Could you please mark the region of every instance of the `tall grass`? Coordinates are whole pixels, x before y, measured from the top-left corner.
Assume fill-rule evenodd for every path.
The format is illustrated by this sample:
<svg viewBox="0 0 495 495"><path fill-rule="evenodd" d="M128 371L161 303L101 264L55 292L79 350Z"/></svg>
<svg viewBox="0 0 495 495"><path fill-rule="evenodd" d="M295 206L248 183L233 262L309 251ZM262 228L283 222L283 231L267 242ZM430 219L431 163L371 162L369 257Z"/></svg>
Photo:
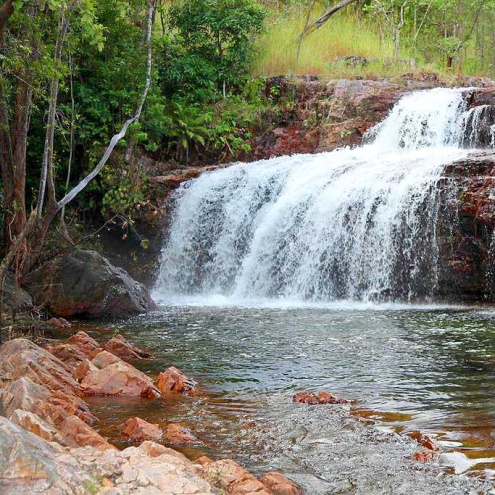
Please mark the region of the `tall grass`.
<svg viewBox="0 0 495 495"><path fill-rule="evenodd" d="M309 35L302 43L298 60L297 61L298 37L305 25L306 13L300 9L297 13L293 11L281 17L277 17L276 12L272 12L267 22L266 32L259 41L259 51L253 67L253 74L267 76L293 74L312 74L327 78L345 75L349 76L356 75L371 77L375 75L392 75L412 69L407 62L392 62L393 47L389 37L380 33L377 27L370 24L353 13L339 12L320 28ZM347 64L341 59L348 56L362 56L370 61L365 66ZM323 12L323 8L315 9L316 17ZM406 52L400 56L409 59Z"/></svg>

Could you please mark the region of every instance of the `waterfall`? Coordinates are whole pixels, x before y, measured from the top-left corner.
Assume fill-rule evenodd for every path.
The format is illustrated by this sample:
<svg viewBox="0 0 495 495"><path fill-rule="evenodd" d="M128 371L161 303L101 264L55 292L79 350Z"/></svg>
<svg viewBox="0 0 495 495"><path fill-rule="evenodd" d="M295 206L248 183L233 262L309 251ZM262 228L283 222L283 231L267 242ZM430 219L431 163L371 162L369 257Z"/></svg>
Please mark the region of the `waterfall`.
<svg viewBox="0 0 495 495"><path fill-rule="evenodd" d="M444 166L467 156L468 150L462 147L474 123L463 96L467 90L442 88L406 95L394 107L387 118L367 134L367 144L355 149L341 149L328 153L283 157L252 163L241 163L207 173L182 185L175 193L171 224L163 250L155 294L159 301L178 295L212 296L218 294L235 299L281 298L317 301L352 300L369 301L400 300L407 301L434 296L439 276L439 220L446 195L454 194L442 174Z"/></svg>

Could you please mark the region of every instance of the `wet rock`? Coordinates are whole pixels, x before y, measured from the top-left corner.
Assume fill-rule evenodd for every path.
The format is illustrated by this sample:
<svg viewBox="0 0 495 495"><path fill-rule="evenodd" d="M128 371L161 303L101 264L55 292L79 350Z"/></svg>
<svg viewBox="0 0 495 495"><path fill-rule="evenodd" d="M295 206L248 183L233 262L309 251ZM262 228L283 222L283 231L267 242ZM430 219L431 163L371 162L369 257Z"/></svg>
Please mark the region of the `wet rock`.
<svg viewBox="0 0 495 495"><path fill-rule="evenodd" d="M330 393L326 391L322 391L317 394L312 392L302 392L298 393L293 396L293 403L301 403L313 405L322 404L347 404L351 403L347 400L342 398L339 398Z"/></svg>
<svg viewBox="0 0 495 495"><path fill-rule="evenodd" d="M159 441L163 436L163 432L158 425L150 423L138 417L128 419L122 426L124 427L122 435L132 442L155 441Z"/></svg>
<svg viewBox="0 0 495 495"><path fill-rule="evenodd" d="M132 361L142 359L147 359L152 357L152 354L130 343L121 335L117 335L110 340L105 344L105 350L125 361Z"/></svg>
<svg viewBox="0 0 495 495"><path fill-rule="evenodd" d="M142 313L156 309L156 305L143 285L133 280L124 270L115 267L106 259L96 252L80 250L56 257L23 278L23 284L30 289L37 305L43 306L55 315L65 317L112 317Z"/></svg>
<svg viewBox="0 0 495 495"><path fill-rule="evenodd" d="M180 425L181 424L169 423L165 431L164 439L171 444L186 444L198 442L197 441L196 437L186 428Z"/></svg>
<svg viewBox="0 0 495 495"><path fill-rule="evenodd" d="M97 341L91 337L84 331L80 331L68 338L65 342L65 344L74 346L88 358L93 359L95 355L99 353L102 349Z"/></svg>
<svg viewBox="0 0 495 495"><path fill-rule="evenodd" d="M432 438L426 435L425 435L418 431L413 431L406 435L414 440L420 445L426 449L431 450L436 452L440 450L440 445Z"/></svg>
<svg viewBox="0 0 495 495"><path fill-rule="evenodd" d="M180 393L185 393L194 390L196 383L195 381L189 378L181 371L175 367L169 367L168 369L160 373L155 383L156 387L163 393L173 392Z"/></svg>
<svg viewBox="0 0 495 495"><path fill-rule="evenodd" d="M268 472L260 478L260 481L273 492L274 495L303 495L304 493L297 485L277 472Z"/></svg>
<svg viewBox="0 0 495 495"><path fill-rule="evenodd" d="M50 444L38 437L28 432L4 418L0 417L0 494L7 495L37 494L62 495L70 494L79 495L84 495L88 494L87 487L94 483L94 479L76 465L58 460L61 449L54 444Z"/></svg>
<svg viewBox="0 0 495 495"><path fill-rule="evenodd" d="M101 351L91 362L97 369L91 371L85 375L80 384L80 389L83 395L141 396L150 397L160 397L160 392L153 384L152 380L146 375L127 363L105 351ZM98 366L102 366L100 370Z"/></svg>
<svg viewBox="0 0 495 495"><path fill-rule="evenodd" d="M203 466L203 474L205 478L231 495L273 495L273 492L246 470L234 461L229 459L226 459L212 462Z"/></svg>

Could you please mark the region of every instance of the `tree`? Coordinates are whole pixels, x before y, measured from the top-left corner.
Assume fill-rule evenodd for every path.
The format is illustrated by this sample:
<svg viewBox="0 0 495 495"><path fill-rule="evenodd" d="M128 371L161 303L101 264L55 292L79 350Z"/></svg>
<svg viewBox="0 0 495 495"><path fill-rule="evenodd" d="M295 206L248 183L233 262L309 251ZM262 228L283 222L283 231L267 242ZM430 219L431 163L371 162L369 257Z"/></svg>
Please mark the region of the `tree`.
<svg viewBox="0 0 495 495"><path fill-rule="evenodd" d="M66 56L68 41L73 45L84 38L95 46L102 47L104 42L103 29L96 18L94 0L60 0L38 1L8 0L0 7L0 152L3 192L5 255L0 265L0 283L4 280L6 272L13 262L18 273L29 270L39 259L47 231L55 218L101 171L118 142L125 136L130 126L139 121L151 82L152 52L152 31L156 0L148 0L145 4L145 19L144 23L145 38L144 49L146 65L141 94L135 110L109 142L101 158L90 172L57 200L56 165L54 161L54 140L60 84L65 82L71 69ZM37 107L44 105L44 139L42 157L38 165L39 179L37 191L30 199L33 206L28 218L28 206L26 198L27 152L31 118ZM46 90L48 97L43 96Z"/></svg>
<svg viewBox="0 0 495 495"><path fill-rule="evenodd" d="M168 17L169 25L175 34L170 43L165 46L165 50L177 51L178 56L174 57L172 70L175 77L174 83L181 83L196 78L195 84L204 79L205 85L213 82L213 89L225 98L228 88L237 86L246 75L254 52L254 38L262 31L265 14L263 7L253 0L183 0L171 6Z"/></svg>

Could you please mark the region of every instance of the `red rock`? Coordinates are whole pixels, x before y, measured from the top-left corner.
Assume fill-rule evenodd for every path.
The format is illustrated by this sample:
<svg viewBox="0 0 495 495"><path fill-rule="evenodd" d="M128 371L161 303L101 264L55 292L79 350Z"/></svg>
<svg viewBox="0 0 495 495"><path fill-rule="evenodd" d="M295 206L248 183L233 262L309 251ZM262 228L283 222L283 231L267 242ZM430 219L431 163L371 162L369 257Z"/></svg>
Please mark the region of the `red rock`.
<svg viewBox="0 0 495 495"><path fill-rule="evenodd" d="M82 380L80 384L80 390L83 395L94 395L131 396L140 397L143 393L147 396L150 396L150 391L155 391L156 397L160 397L160 391L153 386L153 383L149 377L124 361L119 361L104 367L105 368L89 372Z"/></svg>
<svg viewBox="0 0 495 495"><path fill-rule="evenodd" d="M163 393L171 392L182 393L188 392L194 390L195 382L175 367L171 367L159 374L158 378L155 382L156 387Z"/></svg>
<svg viewBox="0 0 495 495"><path fill-rule="evenodd" d="M22 377L28 378L33 382L44 386L50 390L55 390L64 392L70 395L76 395L78 391L78 384L73 378L71 374L71 370L67 365L47 351L41 348L35 344L25 339L16 339L7 342L0 347L0 389L9 385L9 384Z"/></svg>
<svg viewBox="0 0 495 495"><path fill-rule="evenodd" d="M209 457L205 456L202 456L200 457L193 462L201 466L205 466L210 464L213 462Z"/></svg>
<svg viewBox="0 0 495 495"><path fill-rule="evenodd" d="M73 370L77 368L81 362L87 359L87 356L77 347L73 345L62 343L54 346L50 346L45 349L62 361Z"/></svg>
<svg viewBox="0 0 495 495"><path fill-rule="evenodd" d="M47 319L46 324L52 326L56 328L68 328L72 326L70 322L63 318L52 318L48 320Z"/></svg>
<svg viewBox="0 0 495 495"><path fill-rule="evenodd" d="M169 423L165 431L164 439L172 444L184 444L193 443L197 442L197 440L188 429L180 425L181 424Z"/></svg>
<svg viewBox="0 0 495 495"><path fill-rule="evenodd" d="M107 351L103 350L94 356L94 357L91 361L92 365L99 369L103 369L108 366L116 363L123 362L120 358L112 354Z"/></svg>
<svg viewBox="0 0 495 495"><path fill-rule="evenodd" d="M227 459L212 462L203 466L203 473L204 477L231 495L273 495L273 492L246 470L232 460Z"/></svg>
<svg viewBox="0 0 495 495"><path fill-rule="evenodd" d="M125 427L122 432L123 435L128 438L128 440L132 442L155 441L159 441L163 436L163 432L158 425L149 423L142 419L134 416L126 421L123 426Z"/></svg>
<svg viewBox="0 0 495 495"><path fill-rule="evenodd" d="M435 456L434 452L430 450L425 450L423 451L419 451L414 454L412 458L415 461L423 463L428 463L433 461Z"/></svg>
<svg viewBox="0 0 495 495"><path fill-rule="evenodd" d="M440 447L438 443L433 439L429 436L425 435L418 431L407 433L407 437L408 436L416 441L423 447L429 450L435 451L439 451Z"/></svg>
<svg viewBox="0 0 495 495"><path fill-rule="evenodd" d="M260 478L260 481L273 492L274 495L303 495L304 493L297 485L277 472L268 472Z"/></svg>
<svg viewBox="0 0 495 495"><path fill-rule="evenodd" d="M84 447L88 446L96 448L100 450L117 449L110 444L100 435L93 429L76 416L72 415L62 415L55 424L58 430L68 439L72 440L77 446Z"/></svg>
<svg viewBox="0 0 495 495"><path fill-rule="evenodd" d="M89 373L98 369L88 360L86 359L80 363L73 373L73 378L79 382Z"/></svg>
<svg viewBox="0 0 495 495"><path fill-rule="evenodd" d="M133 361L135 360L151 358L152 354L146 351L135 346L127 341L123 336L118 335L109 340L105 345L105 350L111 353L125 361Z"/></svg>
<svg viewBox="0 0 495 495"><path fill-rule="evenodd" d="M312 405L321 404L348 404L349 402L347 399L339 398L330 393L326 391L322 391L317 394L310 392L302 392L298 393L293 396L293 403L303 403Z"/></svg>
<svg viewBox="0 0 495 495"><path fill-rule="evenodd" d="M91 359L98 353L102 350L100 346L96 340L92 338L86 333L82 331L80 331L65 341L64 343L72 345L76 347L90 359Z"/></svg>

